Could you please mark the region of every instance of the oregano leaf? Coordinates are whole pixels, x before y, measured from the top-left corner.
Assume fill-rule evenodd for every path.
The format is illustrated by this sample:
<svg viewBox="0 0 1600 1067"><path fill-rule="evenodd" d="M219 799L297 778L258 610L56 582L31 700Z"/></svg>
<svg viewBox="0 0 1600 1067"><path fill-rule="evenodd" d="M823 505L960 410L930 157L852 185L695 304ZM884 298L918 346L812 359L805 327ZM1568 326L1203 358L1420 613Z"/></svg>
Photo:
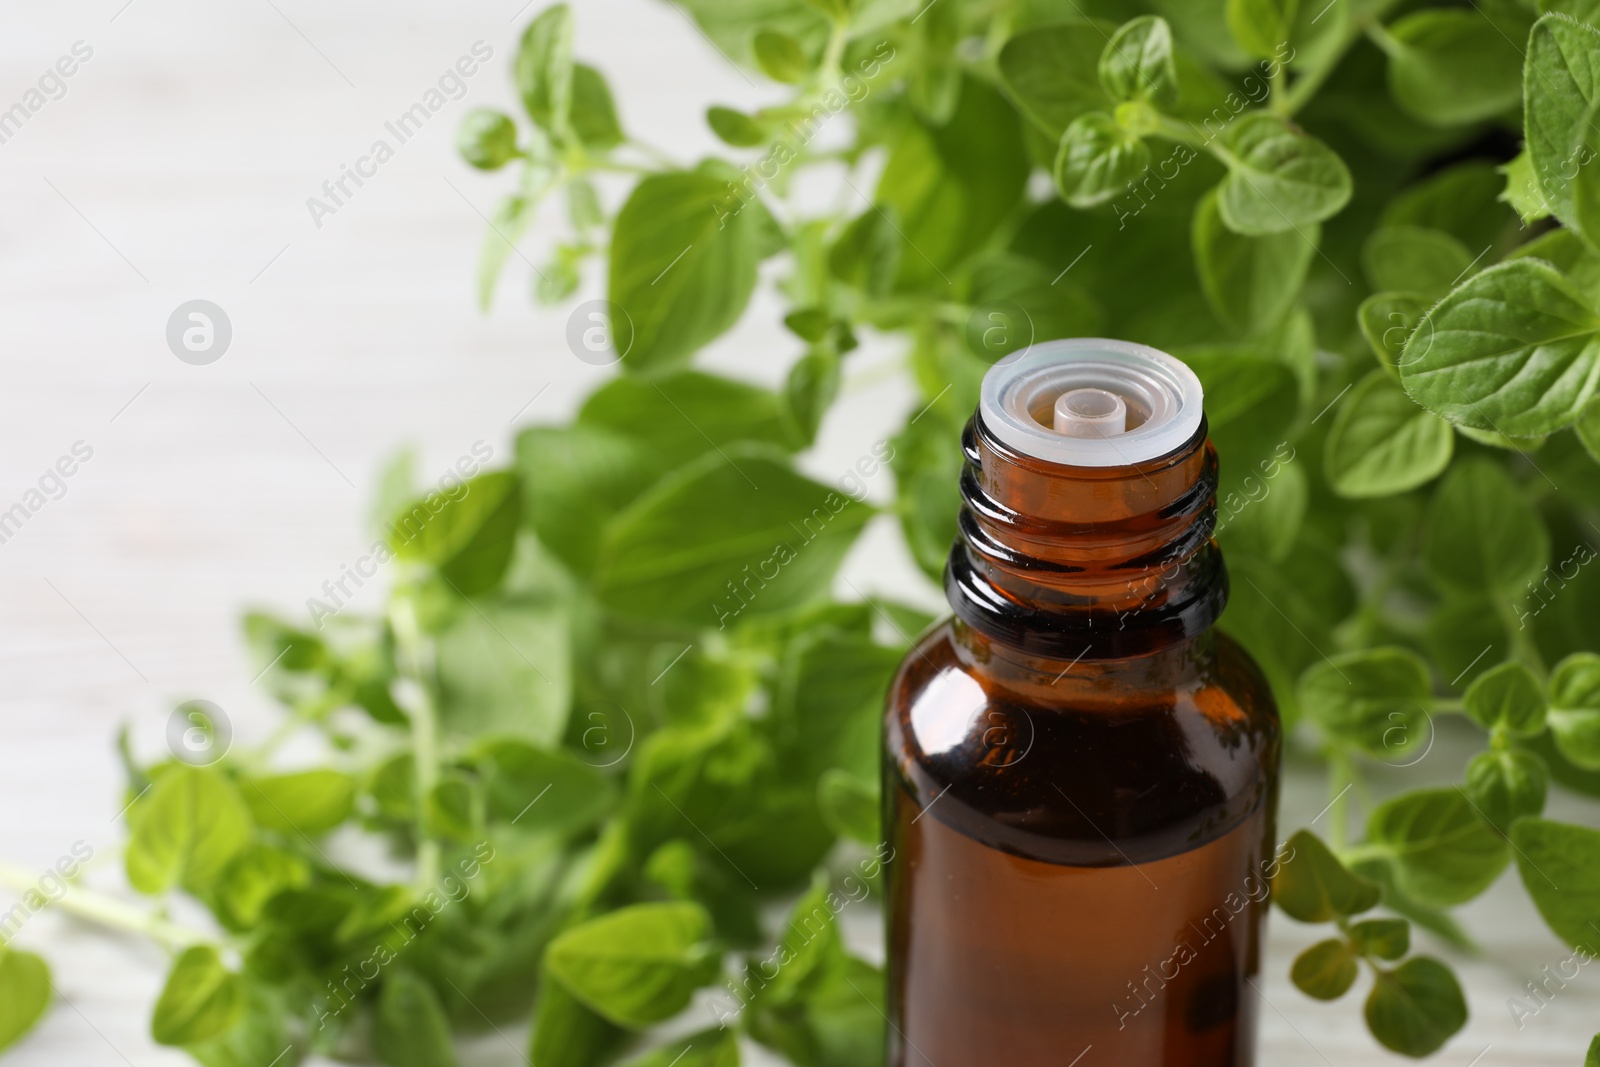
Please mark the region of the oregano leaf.
<svg viewBox="0 0 1600 1067"><path fill-rule="evenodd" d="M1352 195L1352 177L1342 160L1323 143L1292 128L1283 119L1263 111L1249 111L1235 118L1210 144L1230 170L1220 188L1219 208L1225 224L1236 232L1255 236L1299 230L1339 213Z"/></svg>
<svg viewBox="0 0 1600 1067"><path fill-rule="evenodd" d="M1319 942L1302 951L1295 959L1291 967L1290 976L1295 986L1308 995L1321 1000L1335 1000L1347 992L1356 979L1359 970L1356 956L1344 940L1336 938Z"/></svg>
<svg viewBox="0 0 1600 1067"><path fill-rule="evenodd" d="M1386 1048L1414 1057L1422 1057L1434 1052L1465 1025L1468 1015L1467 1005L1458 981L1446 965L1429 957L1414 957L1391 971L1379 971L1365 1005L1365 1016L1372 1033Z"/></svg>
<svg viewBox="0 0 1600 1067"><path fill-rule="evenodd" d="M1600 317L1589 299L1543 260L1523 258L1502 263L1467 279L1432 309L1407 344L1400 365L1401 377L1411 397L1452 423L1514 436L1533 436L1552 432L1572 423L1600 388Z"/></svg>

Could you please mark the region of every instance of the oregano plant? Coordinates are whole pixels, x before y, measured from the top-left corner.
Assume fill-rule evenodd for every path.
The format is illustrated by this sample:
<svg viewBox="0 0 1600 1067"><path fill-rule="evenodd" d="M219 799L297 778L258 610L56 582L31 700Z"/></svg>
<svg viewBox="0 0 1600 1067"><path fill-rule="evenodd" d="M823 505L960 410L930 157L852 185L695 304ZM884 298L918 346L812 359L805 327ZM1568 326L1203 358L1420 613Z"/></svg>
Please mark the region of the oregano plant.
<svg viewBox="0 0 1600 1067"><path fill-rule="evenodd" d="M573 55L573 9L558 3L528 22L512 71L523 112L472 111L460 126L460 156L503 188L478 263L478 299L488 308L518 247L538 243L532 295L545 303L604 288L573 314L572 355L616 368L567 421L522 428L513 464L423 495L404 457L382 479L378 536L393 582L385 614L248 615L244 631L287 718L278 736L211 761L140 761L127 745L127 878L149 910L70 887L55 906L151 937L173 953L150 1033L210 1067L275 1067L318 1053L406 1066L456 1063L453 1037L531 1019L531 1064L737 1065L741 1036L806 1067L872 1067L884 1057L883 975L844 946L838 917L877 905L882 868L876 738L886 682L926 616L890 593L834 581L866 525L889 521L932 583L956 534L961 431L987 367L1030 342L1083 334L1128 338L1172 351L1200 375L1221 463L1218 532L1233 580L1224 628L1249 648L1270 679L1292 747L1328 769L1327 823L1289 830L1273 892L1288 919L1327 928L1288 974L1309 998L1337 1000L1361 984L1365 1022L1378 1044L1417 1058L1440 1050L1469 1020L1450 965L1420 942L1472 949L1471 933L1451 914L1512 869L1555 937L1593 958L1600 915L1600 832L1543 817L1551 789L1600 798L1600 402L1600 16L1587 0L1477 0L1469 6L1358 0L933 0L679 0L709 45L778 103L714 105L704 119L723 147L707 159L671 158L631 129L602 72ZM895 349L919 397L899 430L833 486L800 472L867 336ZM789 349L749 354L749 376L700 370L695 356L746 315L761 279L774 279ZM47 1007L51 980L40 955L0 948L0 1045L19 1039ZM326 739L327 767L282 767L277 744L302 729ZM1428 784L1370 801L1368 773L1426 762ZM360 839L385 845L409 874L385 880L346 857ZM817 212L790 194L799 176L838 187L840 210ZM173 894L198 900L214 921L190 930L165 917ZM887 465L895 487L888 504L868 503L865 481ZM1457 768L1432 743L1445 730L1473 751Z"/></svg>

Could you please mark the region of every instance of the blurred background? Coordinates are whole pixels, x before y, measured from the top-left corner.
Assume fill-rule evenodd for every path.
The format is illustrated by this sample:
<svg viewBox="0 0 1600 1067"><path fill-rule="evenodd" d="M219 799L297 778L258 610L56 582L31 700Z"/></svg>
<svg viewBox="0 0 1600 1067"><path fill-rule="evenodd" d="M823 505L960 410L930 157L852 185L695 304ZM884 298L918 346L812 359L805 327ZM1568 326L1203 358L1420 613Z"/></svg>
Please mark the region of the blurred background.
<svg viewBox="0 0 1600 1067"><path fill-rule="evenodd" d="M200 697L224 708L238 738L264 737L276 719L271 700L255 688L237 621L243 607L265 604L291 617L370 545L368 513L378 472L399 447L412 446L427 482L481 442L505 463L516 424L565 418L607 370L575 359L564 340L571 306L603 290L593 275L566 306L540 309L528 297L532 270L513 259L489 315L477 311L473 275L487 215L514 178L473 173L453 151L456 124L472 105L516 106L508 70L522 26L536 11L513 1L315 5L289 0L75 0L7 5L0 42L0 112L18 102L63 55L79 59L60 94L18 121L0 118L0 269L3 273L0 513L21 501L61 456L77 455L77 470L0 543L0 661L4 661L4 741L0 743L0 862L39 871L80 841L96 852L90 883L117 889L122 779L112 739L128 723L136 751L156 752L174 703ZM701 115L708 103L760 104L763 93L713 50L682 12L658 0L586 0L577 6L577 52L609 77L624 123L684 160L715 149ZM58 1002L8 1065L185 1064L189 1058L150 1041L147 1015L167 965L159 949L135 939L107 938L53 915L31 922L19 943L48 950ZM1566 957L1509 875L1461 915L1498 962L1459 962L1474 1018L1439 1063L1569 1063L1594 1028L1600 982L1585 974L1519 1033L1504 1003L1542 966ZM1262 1063L1390 1062L1341 1005L1317 1005L1288 986L1287 962L1311 937L1277 914L1265 973ZM805 470L830 484L903 420L914 401L895 346L867 337ZM493 56L334 213L315 218L307 205L394 122L474 46ZM777 303L759 290L753 309L699 358L704 365L772 386L795 351ZM880 518L845 564L849 582L936 609L940 597L909 561L892 522ZM225 352L205 366L180 361L167 343L169 318L194 299L214 303L232 330ZM1299 775L1282 824L1296 826L1316 815L1321 784ZM469 1063L522 1063L521 1036L481 1041ZM536 261L548 243L546 219L521 244ZM879 959L871 924L850 929L863 952ZM361 610L381 608L380 579L352 601Z"/></svg>

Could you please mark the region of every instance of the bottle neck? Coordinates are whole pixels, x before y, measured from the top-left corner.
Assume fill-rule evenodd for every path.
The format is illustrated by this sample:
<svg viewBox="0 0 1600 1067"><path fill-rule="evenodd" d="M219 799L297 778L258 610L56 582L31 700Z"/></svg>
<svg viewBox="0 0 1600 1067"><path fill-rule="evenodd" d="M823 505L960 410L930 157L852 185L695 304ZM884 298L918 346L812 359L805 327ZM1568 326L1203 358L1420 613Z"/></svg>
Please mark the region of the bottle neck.
<svg viewBox="0 0 1600 1067"><path fill-rule="evenodd" d="M945 575L945 592L958 619L992 641L1021 653L1053 660L1108 659L1147 655L1169 649L1211 628L1226 605L1228 578L1213 538L1218 463L1204 421L1191 439L1173 452L1150 462L1119 467L1065 467L1021 454L998 441L975 415L962 435L965 463L961 478L960 538L953 547Z"/></svg>

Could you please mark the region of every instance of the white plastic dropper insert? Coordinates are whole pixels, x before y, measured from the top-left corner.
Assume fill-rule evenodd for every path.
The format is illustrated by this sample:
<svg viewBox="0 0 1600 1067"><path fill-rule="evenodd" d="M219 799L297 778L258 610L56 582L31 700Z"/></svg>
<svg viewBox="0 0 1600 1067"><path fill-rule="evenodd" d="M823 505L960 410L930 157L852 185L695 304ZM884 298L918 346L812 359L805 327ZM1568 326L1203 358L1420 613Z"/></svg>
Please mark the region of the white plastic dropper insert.
<svg viewBox="0 0 1600 1067"><path fill-rule="evenodd" d="M1092 467L1124 466L1156 459L1183 446L1201 426L1203 391L1194 371L1173 356L1147 346L1112 339L1078 338L1046 342L1028 347L997 364L986 373L980 393L979 413L985 427L1007 446L1035 458L1062 465Z"/></svg>

